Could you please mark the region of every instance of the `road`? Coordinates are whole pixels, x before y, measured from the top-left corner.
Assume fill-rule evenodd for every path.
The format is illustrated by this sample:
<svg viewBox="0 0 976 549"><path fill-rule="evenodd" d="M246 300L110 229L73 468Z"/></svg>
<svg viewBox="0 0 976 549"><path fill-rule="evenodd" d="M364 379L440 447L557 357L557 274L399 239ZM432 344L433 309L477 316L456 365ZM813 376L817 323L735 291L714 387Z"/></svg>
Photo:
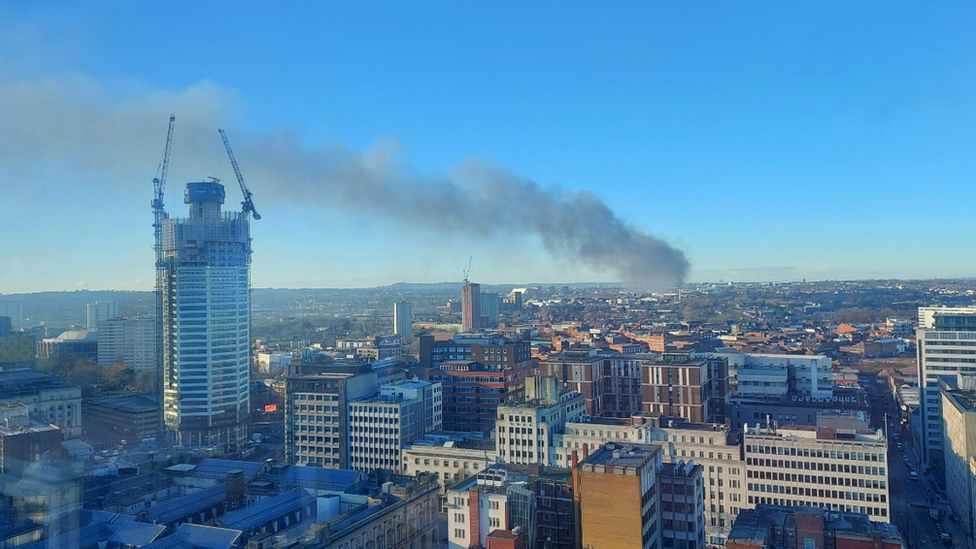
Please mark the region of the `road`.
<svg viewBox="0 0 976 549"><path fill-rule="evenodd" d="M933 481L923 476L919 481L910 481L909 470L918 470L918 459L910 445L903 450L897 448L896 433L899 440L907 439L907 435L900 434L897 420L892 419L893 424L888 427L889 440L888 463L891 522L896 525L903 536L909 549L928 549L949 548L941 542L941 536L935 520L930 518L930 508L940 510L943 517L941 522L943 529L952 536L952 548L957 549L967 549L966 536L961 520L953 521L947 518L948 506L944 498L938 494ZM872 424L873 428L882 428L885 411L891 419L899 417L896 405L883 386L872 383L865 383L871 402Z"/></svg>

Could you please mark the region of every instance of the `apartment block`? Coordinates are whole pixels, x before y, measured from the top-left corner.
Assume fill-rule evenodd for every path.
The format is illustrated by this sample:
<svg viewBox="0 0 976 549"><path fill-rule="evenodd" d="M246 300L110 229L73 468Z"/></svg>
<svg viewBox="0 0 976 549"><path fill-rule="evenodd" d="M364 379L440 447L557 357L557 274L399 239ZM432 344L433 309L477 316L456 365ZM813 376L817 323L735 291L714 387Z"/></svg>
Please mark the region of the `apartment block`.
<svg viewBox="0 0 976 549"><path fill-rule="evenodd" d="M761 504L793 507L812 506L838 511L863 513L875 520L888 522L890 518L890 506L888 485L887 442L882 432L862 431L810 426L791 426L787 428L748 428L744 433L743 445L747 477L747 502L750 507Z"/></svg>
<svg viewBox="0 0 976 549"><path fill-rule="evenodd" d="M401 338L404 344L408 344L412 342L413 338L412 328L413 318L413 304L408 301L398 301L394 303L394 309L393 314L394 318L393 325L393 333Z"/></svg>
<svg viewBox="0 0 976 549"><path fill-rule="evenodd" d="M726 416L726 406L731 395L728 380L728 359L714 355L702 355L691 352L632 355L641 359L643 412L659 413L671 417L699 423L724 423Z"/></svg>
<svg viewBox="0 0 976 549"><path fill-rule="evenodd" d="M117 302L113 301L102 302L98 301L86 305L86 328L92 330L100 330L99 324L106 320L118 317L118 313Z"/></svg>
<svg viewBox="0 0 976 549"><path fill-rule="evenodd" d="M587 416L603 416L606 406L604 402L605 394L604 372L609 366L609 359L594 348L585 350L573 350L554 355L539 363L539 370L542 375L556 377L562 385L579 393L584 396Z"/></svg>
<svg viewBox="0 0 976 549"><path fill-rule="evenodd" d="M155 320L149 319L126 319L117 317L99 321L98 327L98 336L97 355L98 365L103 367L115 364L120 364L137 371L152 371L155 367L155 338L157 333Z"/></svg>

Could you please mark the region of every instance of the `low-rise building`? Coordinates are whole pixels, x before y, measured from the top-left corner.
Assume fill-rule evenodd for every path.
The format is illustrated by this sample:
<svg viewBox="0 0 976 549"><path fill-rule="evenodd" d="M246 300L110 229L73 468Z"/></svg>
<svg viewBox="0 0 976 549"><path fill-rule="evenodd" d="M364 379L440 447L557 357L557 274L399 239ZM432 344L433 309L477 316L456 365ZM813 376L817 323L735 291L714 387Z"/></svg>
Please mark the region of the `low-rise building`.
<svg viewBox="0 0 976 549"><path fill-rule="evenodd" d="M789 507L760 505L753 509L744 510L735 522L725 549L770 549L786 547L803 547L807 549L862 549L869 546L878 549L904 549L905 543L897 527L889 523L872 521L866 514L847 512L826 512L819 508L807 506Z"/></svg>
<svg viewBox="0 0 976 549"><path fill-rule="evenodd" d="M158 396L153 392L96 398L85 401L82 408L86 418L85 430L86 438L95 443L118 443L125 439L129 443L138 443L143 440L156 437L160 426Z"/></svg>
<svg viewBox="0 0 976 549"><path fill-rule="evenodd" d="M410 476L429 475L437 478L441 488L442 510L446 510L446 496L448 488L464 479L468 478L496 462L494 442L490 439L475 439L453 436L442 436L436 432L423 439L415 441L402 449L402 465L404 474Z"/></svg>
<svg viewBox="0 0 976 549"><path fill-rule="evenodd" d="M24 404L28 406L31 419L44 423L50 423L58 426L66 438L73 438L82 435L82 421L81 388L63 381L58 377L35 370L0 371L0 405L9 405Z"/></svg>
<svg viewBox="0 0 976 549"><path fill-rule="evenodd" d="M50 359L61 357L83 358L93 362L97 361L98 345L98 333L94 330L68 330L53 338L46 338L37 342L37 358Z"/></svg>
<svg viewBox="0 0 976 549"><path fill-rule="evenodd" d="M430 548L439 543L438 526L438 486L435 479L428 477L397 477L383 486L383 493L360 504L351 506L329 521L315 524L306 542L298 545L296 549L342 549L354 547L395 548L401 547Z"/></svg>

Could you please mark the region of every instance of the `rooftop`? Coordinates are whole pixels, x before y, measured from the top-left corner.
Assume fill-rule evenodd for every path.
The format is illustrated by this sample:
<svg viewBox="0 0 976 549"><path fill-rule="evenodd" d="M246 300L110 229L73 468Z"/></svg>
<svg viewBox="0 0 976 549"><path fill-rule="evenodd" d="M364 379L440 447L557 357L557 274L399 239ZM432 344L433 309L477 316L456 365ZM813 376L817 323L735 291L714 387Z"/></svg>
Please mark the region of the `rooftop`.
<svg viewBox="0 0 976 549"><path fill-rule="evenodd" d="M962 390L952 390L944 391L944 393L954 405L956 408L965 413L976 412L976 391Z"/></svg>
<svg viewBox="0 0 976 549"><path fill-rule="evenodd" d="M195 512L214 506L225 500L226 496L226 488L224 484L218 484L202 490L196 491L184 496L170 498L153 504L148 510L148 518L158 523L165 524L175 521Z"/></svg>
<svg viewBox="0 0 976 549"><path fill-rule="evenodd" d="M662 451L660 446L654 445L622 444L610 444L605 445L582 461L581 467L592 470L592 466L631 467L636 468L653 459L654 455Z"/></svg>
<svg viewBox="0 0 976 549"><path fill-rule="evenodd" d="M224 527L246 531L252 528L259 527L300 507L314 502L316 498L303 488L295 488L289 491L247 506L222 516L219 521Z"/></svg>

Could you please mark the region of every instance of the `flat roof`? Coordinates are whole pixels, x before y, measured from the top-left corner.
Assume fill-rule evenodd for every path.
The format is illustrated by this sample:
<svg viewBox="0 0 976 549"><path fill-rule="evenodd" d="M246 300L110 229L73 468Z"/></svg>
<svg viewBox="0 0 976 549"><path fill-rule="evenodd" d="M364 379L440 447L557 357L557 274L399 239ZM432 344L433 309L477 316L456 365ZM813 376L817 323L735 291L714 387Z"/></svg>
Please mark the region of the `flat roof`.
<svg viewBox="0 0 976 549"><path fill-rule="evenodd" d="M610 443L604 446L589 456L583 461L583 465L607 465L615 467L638 467L653 457L655 453L662 451L660 446L652 445L618 444Z"/></svg>
<svg viewBox="0 0 976 549"><path fill-rule="evenodd" d="M965 412L976 412L976 391L956 390L945 391L945 393L955 405L958 408Z"/></svg>

